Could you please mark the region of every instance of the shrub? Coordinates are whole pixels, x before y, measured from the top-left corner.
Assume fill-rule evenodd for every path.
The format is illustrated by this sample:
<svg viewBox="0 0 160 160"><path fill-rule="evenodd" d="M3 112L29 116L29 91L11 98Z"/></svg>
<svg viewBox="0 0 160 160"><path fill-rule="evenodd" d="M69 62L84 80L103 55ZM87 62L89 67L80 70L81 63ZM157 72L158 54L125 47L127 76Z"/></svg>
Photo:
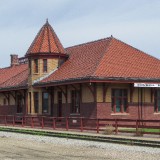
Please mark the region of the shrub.
<svg viewBox="0 0 160 160"><path fill-rule="evenodd" d="M106 125L104 130L103 133L103 134L108 135L109 135L113 134L114 130L114 128L111 124L107 124L109 125Z"/></svg>

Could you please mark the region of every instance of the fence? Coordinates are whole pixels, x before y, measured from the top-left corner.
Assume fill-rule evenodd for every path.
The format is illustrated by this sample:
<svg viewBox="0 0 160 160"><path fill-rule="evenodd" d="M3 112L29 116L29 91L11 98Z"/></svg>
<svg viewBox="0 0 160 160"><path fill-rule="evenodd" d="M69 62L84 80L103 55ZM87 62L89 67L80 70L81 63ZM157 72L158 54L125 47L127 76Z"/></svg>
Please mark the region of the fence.
<svg viewBox="0 0 160 160"><path fill-rule="evenodd" d="M141 133L142 134L159 134L160 136L160 120L147 120L127 119L99 119L93 118L73 117L55 117L35 116L27 116L7 115L0 115L0 125L5 126L15 126L24 127L39 128L44 129L65 130L71 130L84 132L84 131L101 133L105 130L107 126L112 126L114 134L118 134L120 132L122 132L133 133L137 135Z"/></svg>

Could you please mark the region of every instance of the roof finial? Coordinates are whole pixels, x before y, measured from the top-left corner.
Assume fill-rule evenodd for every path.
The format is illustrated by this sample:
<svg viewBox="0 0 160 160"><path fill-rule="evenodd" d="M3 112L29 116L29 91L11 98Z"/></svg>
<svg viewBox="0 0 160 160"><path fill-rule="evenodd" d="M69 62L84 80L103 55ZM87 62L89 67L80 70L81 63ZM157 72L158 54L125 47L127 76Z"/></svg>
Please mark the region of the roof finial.
<svg viewBox="0 0 160 160"><path fill-rule="evenodd" d="M46 20L46 24L48 24L48 17Z"/></svg>

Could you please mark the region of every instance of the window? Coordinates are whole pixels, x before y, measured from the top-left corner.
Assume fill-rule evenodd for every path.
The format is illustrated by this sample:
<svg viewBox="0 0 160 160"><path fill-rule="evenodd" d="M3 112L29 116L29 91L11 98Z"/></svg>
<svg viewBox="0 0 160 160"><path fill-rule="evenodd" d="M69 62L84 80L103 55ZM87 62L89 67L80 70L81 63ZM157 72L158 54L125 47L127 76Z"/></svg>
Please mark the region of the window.
<svg viewBox="0 0 160 160"><path fill-rule="evenodd" d="M17 113L22 113L23 109L23 100L22 95L17 95Z"/></svg>
<svg viewBox="0 0 160 160"><path fill-rule="evenodd" d="M112 92L112 111L115 112L126 112L127 110L128 101L127 90L125 89L113 89Z"/></svg>
<svg viewBox="0 0 160 160"><path fill-rule="evenodd" d="M58 117L62 117L62 92L58 92L58 98L57 96L58 100L58 110L57 108L58 113L58 115L57 113Z"/></svg>
<svg viewBox="0 0 160 160"><path fill-rule="evenodd" d="M38 113L39 103L39 93L38 92L34 92L34 105L35 113Z"/></svg>
<svg viewBox="0 0 160 160"><path fill-rule="evenodd" d="M47 59L43 59L43 71L44 73L47 72Z"/></svg>
<svg viewBox="0 0 160 160"><path fill-rule="evenodd" d="M32 104L31 101L32 103L31 93L30 91L29 94L29 109L31 114L32 112Z"/></svg>
<svg viewBox="0 0 160 160"><path fill-rule="evenodd" d="M34 59L34 73L38 73L38 59Z"/></svg>
<svg viewBox="0 0 160 160"><path fill-rule="evenodd" d="M7 103L6 98L4 98L3 101L3 105L6 105Z"/></svg>
<svg viewBox="0 0 160 160"><path fill-rule="evenodd" d="M76 90L72 90L71 93L71 113L80 113L80 92Z"/></svg>
<svg viewBox="0 0 160 160"><path fill-rule="evenodd" d="M156 112L160 112L160 90L155 90L154 99L154 111Z"/></svg>
<svg viewBox="0 0 160 160"><path fill-rule="evenodd" d="M29 74L31 74L31 61L30 59L28 63L30 64L28 64L29 66Z"/></svg>
<svg viewBox="0 0 160 160"><path fill-rule="evenodd" d="M42 103L43 101L42 108L42 112L44 113L48 113L49 109L49 94L47 92L43 92L42 97Z"/></svg>

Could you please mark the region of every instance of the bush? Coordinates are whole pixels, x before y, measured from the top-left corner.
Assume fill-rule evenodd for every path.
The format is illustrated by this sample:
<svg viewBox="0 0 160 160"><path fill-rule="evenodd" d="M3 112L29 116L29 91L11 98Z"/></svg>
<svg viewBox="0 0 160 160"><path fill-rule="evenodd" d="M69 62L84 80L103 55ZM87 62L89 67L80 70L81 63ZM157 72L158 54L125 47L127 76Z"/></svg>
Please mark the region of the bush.
<svg viewBox="0 0 160 160"><path fill-rule="evenodd" d="M103 134L108 135L109 135L113 134L114 130L114 128L111 124L107 124L109 125L106 125L105 130L104 128Z"/></svg>

